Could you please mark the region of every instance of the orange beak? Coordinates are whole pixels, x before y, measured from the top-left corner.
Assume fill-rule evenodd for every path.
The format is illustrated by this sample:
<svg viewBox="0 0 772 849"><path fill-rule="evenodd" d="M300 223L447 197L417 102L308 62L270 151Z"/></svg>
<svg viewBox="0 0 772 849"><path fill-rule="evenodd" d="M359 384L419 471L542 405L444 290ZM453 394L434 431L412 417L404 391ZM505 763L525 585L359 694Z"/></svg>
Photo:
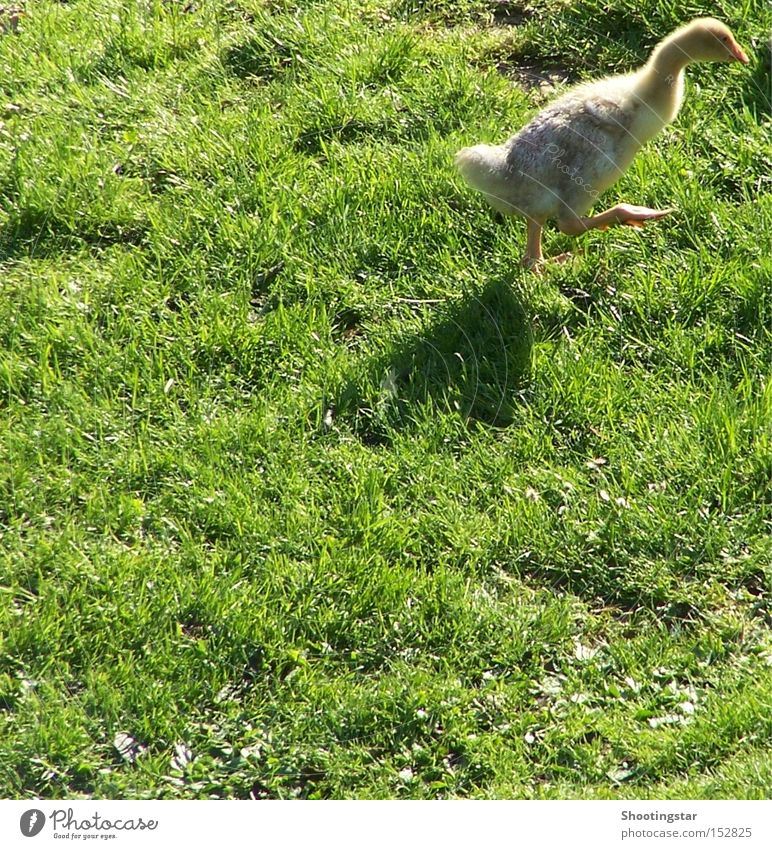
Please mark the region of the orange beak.
<svg viewBox="0 0 772 849"><path fill-rule="evenodd" d="M749 59L747 55L739 45L737 42L733 41L729 46L731 54L735 59L743 64L749 64Z"/></svg>

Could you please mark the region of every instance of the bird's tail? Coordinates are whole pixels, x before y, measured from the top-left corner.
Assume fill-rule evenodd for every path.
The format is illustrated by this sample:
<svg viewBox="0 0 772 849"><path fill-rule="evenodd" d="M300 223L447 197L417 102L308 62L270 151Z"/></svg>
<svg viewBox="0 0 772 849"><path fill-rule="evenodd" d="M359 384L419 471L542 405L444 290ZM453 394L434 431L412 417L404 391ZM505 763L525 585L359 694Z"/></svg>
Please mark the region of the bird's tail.
<svg viewBox="0 0 772 849"><path fill-rule="evenodd" d="M471 187L484 194L488 202L496 209L502 212L509 213L513 212L513 205L502 197L505 182L506 166L506 160L501 147L481 144L463 148L455 154L455 164L466 183Z"/></svg>

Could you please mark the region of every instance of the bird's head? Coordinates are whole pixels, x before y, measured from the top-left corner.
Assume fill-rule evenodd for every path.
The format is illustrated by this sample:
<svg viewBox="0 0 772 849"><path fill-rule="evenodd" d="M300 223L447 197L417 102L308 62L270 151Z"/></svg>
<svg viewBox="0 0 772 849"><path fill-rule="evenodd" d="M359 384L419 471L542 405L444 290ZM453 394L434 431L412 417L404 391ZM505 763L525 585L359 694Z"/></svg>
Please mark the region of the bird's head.
<svg viewBox="0 0 772 849"><path fill-rule="evenodd" d="M676 34L676 42L687 58L687 63L710 61L738 61L744 64L749 64L749 59L747 55L737 42L729 28L719 20L712 18L700 18L692 21Z"/></svg>

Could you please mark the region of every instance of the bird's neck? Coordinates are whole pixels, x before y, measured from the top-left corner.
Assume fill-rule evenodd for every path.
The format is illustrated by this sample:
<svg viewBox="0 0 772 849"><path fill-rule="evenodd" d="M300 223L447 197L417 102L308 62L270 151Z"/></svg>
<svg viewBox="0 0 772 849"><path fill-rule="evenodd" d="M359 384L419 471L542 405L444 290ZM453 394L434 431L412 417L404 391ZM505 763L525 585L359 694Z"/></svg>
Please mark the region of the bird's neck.
<svg viewBox="0 0 772 849"><path fill-rule="evenodd" d="M665 39L656 46L648 62L645 67L665 80L669 78L674 80L683 73L684 69L691 59L683 36L688 33L678 32Z"/></svg>
<svg viewBox="0 0 772 849"><path fill-rule="evenodd" d="M662 126L673 120L679 111L684 92L684 70L689 61L688 55L677 38L671 37L660 43L655 49L646 65L641 69L636 87L636 95L661 117Z"/></svg>

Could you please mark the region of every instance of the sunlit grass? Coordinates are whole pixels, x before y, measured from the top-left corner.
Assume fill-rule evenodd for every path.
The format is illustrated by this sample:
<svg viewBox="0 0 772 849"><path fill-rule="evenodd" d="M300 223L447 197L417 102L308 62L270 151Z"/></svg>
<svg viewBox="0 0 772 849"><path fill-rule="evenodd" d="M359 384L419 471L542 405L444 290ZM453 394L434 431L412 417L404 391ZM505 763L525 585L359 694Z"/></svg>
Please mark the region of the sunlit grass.
<svg viewBox="0 0 772 849"><path fill-rule="evenodd" d="M648 146L610 195L627 202L677 207L677 213L640 233L621 228L574 241L548 231L547 252L574 248L578 259L538 278L521 270L523 222L498 222L451 168L453 152L466 143L503 140L536 109L543 95L495 69L564 67L577 79L640 63L653 42L696 10L680 2L503 4L476 2L100 2L29 3L18 32L0 36L0 452L0 793L10 797L769 797L772 723L772 442L770 201L768 8L756 2L729 3L724 16L752 57L751 66L696 68L679 121Z"/></svg>

